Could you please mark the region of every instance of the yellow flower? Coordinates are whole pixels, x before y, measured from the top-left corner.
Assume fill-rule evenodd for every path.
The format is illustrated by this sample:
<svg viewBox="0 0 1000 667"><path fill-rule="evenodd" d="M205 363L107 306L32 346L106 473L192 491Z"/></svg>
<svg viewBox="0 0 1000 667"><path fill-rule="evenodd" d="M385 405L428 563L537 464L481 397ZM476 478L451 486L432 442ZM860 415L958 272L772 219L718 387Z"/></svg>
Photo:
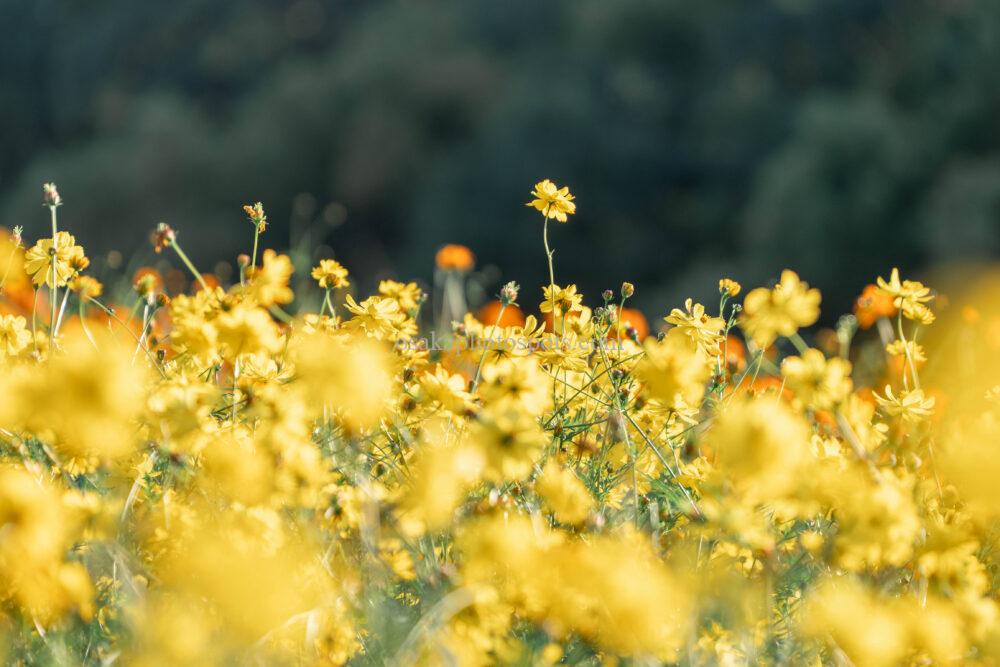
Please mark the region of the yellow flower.
<svg viewBox="0 0 1000 667"><path fill-rule="evenodd" d="M269 314L264 310L244 304L223 313L214 320L215 327L218 332L218 339L224 353L228 359L233 360L242 354L276 353L281 350L282 340L277 326Z"/></svg>
<svg viewBox="0 0 1000 667"><path fill-rule="evenodd" d="M754 289L745 297L740 325L759 347L766 348L779 336L791 336L801 327L809 326L818 319L821 296L818 290L809 288L808 284L800 280L797 274L790 270L785 270L782 274L780 282L771 290L764 288Z"/></svg>
<svg viewBox="0 0 1000 667"><path fill-rule="evenodd" d="M96 279L90 276L78 276L71 280L69 284L70 289L79 294L80 298L84 300L94 299L102 295L103 289L103 285Z"/></svg>
<svg viewBox="0 0 1000 667"><path fill-rule="evenodd" d="M53 260L56 266L56 277L59 287L65 286L67 282L78 270L76 266L85 258L82 247L76 245L75 238L68 233L60 231L56 234L55 253L51 254L53 246L53 238L42 238L31 248L25 253L25 269L35 285L40 285L44 284L50 288L54 287L53 282Z"/></svg>
<svg viewBox="0 0 1000 667"><path fill-rule="evenodd" d="M851 362L838 358L827 360L819 350L809 348L800 357L794 356L788 357L781 363L781 372L786 381L786 385L799 401L812 409L827 410L839 404L851 393L853 386L850 376L851 370Z"/></svg>
<svg viewBox="0 0 1000 667"><path fill-rule="evenodd" d="M891 297L895 307L904 310L904 315L912 319L921 319L918 317L912 317L912 315L918 313L922 314L927 309L921 305L935 298L930 294L930 290L918 281L900 280L898 268L893 268L888 282L879 276L876 281L879 293Z"/></svg>
<svg viewBox="0 0 1000 667"><path fill-rule="evenodd" d="M384 280L379 283L379 293L384 296L394 300L398 303L401 311L405 313L414 313L423 299L423 294L416 282L402 283L390 280Z"/></svg>
<svg viewBox="0 0 1000 667"><path fill-rule="evenodd" d="M320 288L327 289L341 289L351 286L348 277L348 270L335 260L331 259L324 259L320 261L319 265L312 269L311 275L313 279L317 280Z"/></svg>
<svg viewBox="0 0 1000 667"><path fill-rule="evenodd" d="M724 278L719 281L719 290L720 294L728 295L730 297L735 297L739 295L742 289L741 284L729 278Z"/></svg>
<svg viewBox="0 0 1000 667"><path fill-rule="evenodd" d="M543 294L544 298L539 306L540 312L547 313L553 312L553 304L556 316L562 316L575 310L582 304L582 294L577 294L577 288L575 284L571 284L564 288L557 285L543 286Z"/></svg>
<svg viewBox="0 0 1000 667"><path fill-rule="evenodd" d="M555 461L550 459L535 484L536 491L544 500L546 505L555 515L560 522L573 525L584 522L595 504L593 497L577 476L569 469L565 468Z"/></svg>
<svg viewBox="0 0 1000 667"><path fill-rule="evenodd" d="M900 416L904 421L913 422L919 422L931 415L935 404L935 397L925 398L924 392L920 389L915 389L908 391L902 391L898 396L894 395L891 386L886 385L884 397L874 394L876 401L882 412L891 417Z"/></svg>
<svg viewBox="0 0 1000 667"><path fill-rule="evenodd" d="M920 363L925 362L927 358L923 347L915 342L911 340L904 342L901 340L896 340L885 347L886 352L891 355L904 357L908 355L915 363Z"/></svg>
<svg viewBox="0 0 1000 667"><path fill-rule="evenodd" d="M287 255L278 255L274 250L268 249L263 252L262 266L249 269L249 293L259 304L266 307L276 304L285 304L293 301L294 295L288 284L294 269L290 259Z"/></svg>
<svg viewBox="0 0 1000 667"><path fill-rule="evenodd" d="M718 354L721 333L725 326L725 322L722 318L706 315L704 305L695 303L690 298L685 301L685 310L674 308L669 315L664 318L665 322L672 324L698 344L708 354Z"/></svg>
<svg viewBox="0 0 1000 667"><path fill-rule="evenodd" d="M804 418L783 403L769 399L739 400L721 411L706 437L706 443L715 453L719 473L750 500L758 502L779 499L795 488L804 464L808 462L810 449L810 428Z"/></svg>
<svg viewBox="0 0 1000 667"><path fill-rule="evenodd" d="M399 304L395 300L384 297L371 297L358 304L351 295L347 295L345 304L348 311L354 316L344 324L347 329L361 329L370 336L379 340L391 340L395 339L406 317L400 310Z"/></svg>
<svg viewBox="0 0 1000 667"><path fill-rule="evenodd" d="M521 479L527 476L549 439L534 417L509 403L504 403L497 407L481 412L470 440L481 446L486 459L486 475L496 481Z"/></svg>
<svg viewBox="0 0 1000 667"><path fill-rule="evenodd" d="M705 390L705 384L712 375L711 360L705 351L679 329L673 329L660 341L649 338L644 345L645 354L636 369L636 375L644 384L649 395L665 406L675 408L685 405L699 405Z"/></svg>
<svg viewBox="0 0 1000 667"><path fill-rule="evenodd" d="M567 216L576 213L576 206L574 202L574 196L570 194L568 187L559 188L550 180L546 179L535 184L535 188L530 194L535 198L525 205L535 208L547 218L554 218L558 221L563 223L567 222Z"/></svg>
<svg viewBox="0 0 1000 667"><path fill-rule="evenodd" d="M11 357L16 356L26 349L32 338L31 333L27 330L25 317L10 315L2 315L0 319L0 358L7 356Z"/></svg>

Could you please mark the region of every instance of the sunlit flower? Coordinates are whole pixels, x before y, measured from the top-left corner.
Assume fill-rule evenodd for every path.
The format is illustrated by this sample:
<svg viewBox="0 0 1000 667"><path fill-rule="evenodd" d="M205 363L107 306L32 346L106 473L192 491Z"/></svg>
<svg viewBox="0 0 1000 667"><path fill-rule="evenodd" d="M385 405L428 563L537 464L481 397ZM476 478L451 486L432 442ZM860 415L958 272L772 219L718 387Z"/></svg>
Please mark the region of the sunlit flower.
<svg viewBox="0 0 1000 667"><path fill-rule="evenodd" d="M574 197L569 191L568 187L559 188L551 181L546 179L537 183L531 193L534 199L526 205L535 208L547 218L553 218L562 223L568 222L568 215L576 214L576 207Z"/></svg>
<svg viewBox="0 0 1000 667"><path fill-rule="evenodd" d="M809 288L808 284L801 281L793 271L787 270L781 274L781 280L773 289L759 288L750 291L744 299L743 314L740 319L740 325L760 348L767 348L778 336L792 336L799 328L813 324L819 318L819 305L821 298L818 290Z"/></svg>
<svg viewBox="0 0 1000 667"><path fill-rule="evenodd" d="M932 397L926 398L922 389L916 389L900 392L898 396L894 394L890 385L885 386L884 397L874 394L877 403L882 412L891 417L901 417L904 421L915 422L922 421L932 414L936 399Z"/></svg>
<svg viewBox="0 0 1000 667"><path fill-rule="evenodd" d="M82 247L77 245L74 237L67 232L61 231L57 233L54 247L52 238L42 238L31 248L25 253L25 269L35 285L44 285L53 288L53 261L55 265L55 272L59 288L66 285L68 280L78 271L74 266L80 263L80 258L84 257Z"/></svg>
<svg viewBox="0 0 1000 667"><path fill-rule="evenodd" d="M27 323L24 317L12 315L1 315L0 320L0 357L11 357L16 356L26 349L33 338L27 328Z"/></svg>

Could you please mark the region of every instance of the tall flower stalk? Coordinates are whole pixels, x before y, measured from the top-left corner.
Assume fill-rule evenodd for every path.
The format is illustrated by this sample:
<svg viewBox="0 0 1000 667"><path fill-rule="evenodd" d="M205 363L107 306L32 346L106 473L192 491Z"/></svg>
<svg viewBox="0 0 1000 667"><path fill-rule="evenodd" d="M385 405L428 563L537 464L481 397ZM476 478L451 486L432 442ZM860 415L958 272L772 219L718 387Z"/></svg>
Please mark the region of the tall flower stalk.
<svg viewBox="0 0 1000 667"><path fill-rule="evenodd" d="M58 236L57 208L63 204L55 183L43 183L43 205L47 206L50 212L52 239L52 246L50 250L51 259L52 285L50 292L51 308L50 331L54 331L56 325L58 301L57 297L58 283L57 260Z"/></svg>

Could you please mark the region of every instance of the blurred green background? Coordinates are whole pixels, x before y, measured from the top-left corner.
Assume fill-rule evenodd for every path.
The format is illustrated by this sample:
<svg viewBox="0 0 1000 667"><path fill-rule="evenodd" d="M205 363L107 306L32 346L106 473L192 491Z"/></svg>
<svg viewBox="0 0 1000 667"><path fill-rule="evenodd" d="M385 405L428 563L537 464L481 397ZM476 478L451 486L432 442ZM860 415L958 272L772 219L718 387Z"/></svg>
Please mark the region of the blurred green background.
<svg viewBox="0 0 1000 667"><path fill-rule="evenodd" d="M206 269L250 250L251 232L240 205L261 200L272 223L263 244L281 249L300 239L347 264L365 292L384 276L432 280L434 250L446 242L466 243L477 255L490 291L509 278L531 287L522 301L534 306L546 277L540 218L524 206L534 181L547 177L573 188L579 215L553 229L557 282L577 282L595 303L601 290L631 279L646 315L661 315L687 294L713 300L718 278L727 274L748 284L767 283L788 265L824 291L827 317L847 309L861 286L895 264L912 273L955 259L995 257L1000 249L1000 2L966 0L310 0L276 1L224 0L0 0L0 225L23 225L29 242L45 232L48 222L39 200L42 181L56 180L64 199L62 221L95 256L114 249L151 258L147 234L160 219L173 224L190 254Z"/></svg>

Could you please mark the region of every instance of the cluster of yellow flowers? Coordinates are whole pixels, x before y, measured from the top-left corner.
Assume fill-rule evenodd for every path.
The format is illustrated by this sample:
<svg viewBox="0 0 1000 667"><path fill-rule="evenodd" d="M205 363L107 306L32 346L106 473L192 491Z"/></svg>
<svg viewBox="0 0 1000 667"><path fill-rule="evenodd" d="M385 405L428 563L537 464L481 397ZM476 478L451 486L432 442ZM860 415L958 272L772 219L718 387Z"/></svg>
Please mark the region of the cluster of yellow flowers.
<svg viewBox="0 0 1000 667"><path fill-rule="evenodd" d="M574 284L556 285L547 221L566 222L577 210L569 189L542 180L528 205L541 214L550 281L537 294L537 315L524 315L513 281L477 314L468 311L464 286L476 260L467 248L446 245L438 255L437 291L385 279L366 299L352 293L348 270L331 257L297 269L314 282L293 291L293 259L258 245L268 221L262 204L244 207L253 229L253 250L229 286L192 265L171 226L160 224L152 236L156 251L170 250L190 273L190 286L149 267L136 273L128 297L107 301L82 247L56 224L61 198L52 183L42 190L53 230L26 250L19 228L0 237L0 648L5 664L306 664L477 665L628 664L991 665L1000 661L998 436L1000 432L1000 318L990 279L969 292L969 306L960 309L917 281L878 278L834 328L799 334L819 321L820 293L787 269L775 285L744 291L732 278L719 281L717 307L689 301L667 312L653 332L642 314L627 305L636 288L627 282L590 307Z"/></svg>

